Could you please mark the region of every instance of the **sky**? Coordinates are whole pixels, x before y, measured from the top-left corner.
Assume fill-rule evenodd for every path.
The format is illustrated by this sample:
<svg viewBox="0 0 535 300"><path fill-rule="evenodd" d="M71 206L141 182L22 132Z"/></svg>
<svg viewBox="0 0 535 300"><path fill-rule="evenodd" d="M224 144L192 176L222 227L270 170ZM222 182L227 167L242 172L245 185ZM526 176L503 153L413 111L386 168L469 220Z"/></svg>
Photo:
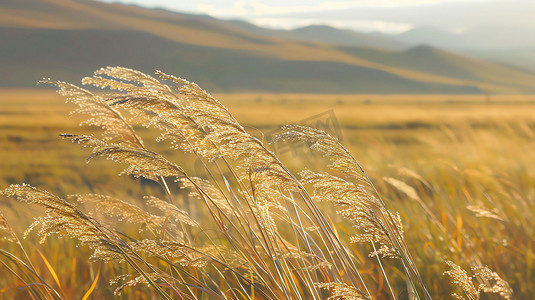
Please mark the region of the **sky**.
<svg viewBox="0 0 535 300"><path fill-rule="evenodd" d="M417 27L431 27L453 33L459 33L476 28L526 28L535 30L535 0L237 0L191 0L187 1L165 0L99 0L106 2L120 2L154 8L155 7L195 14L204 14L223 19L241 19L265 27L281 29L291 29L311 25L327 25L343 29L350 29L366 32L374 31L393 34L401 33Z"/></svg>

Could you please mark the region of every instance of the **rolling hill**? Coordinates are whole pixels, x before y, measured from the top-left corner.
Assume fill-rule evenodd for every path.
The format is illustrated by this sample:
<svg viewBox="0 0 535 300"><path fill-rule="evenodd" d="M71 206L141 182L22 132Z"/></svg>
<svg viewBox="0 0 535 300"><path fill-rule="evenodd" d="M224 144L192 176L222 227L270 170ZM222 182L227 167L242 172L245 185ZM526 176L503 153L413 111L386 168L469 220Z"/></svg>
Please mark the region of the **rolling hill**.
<svg viewBox="0 0 535 300"><path fill-rule="evenodd" d="M403 78L384 71L337 62L285 60L245 53L232 49L209 47L178 43L146 33L126 30L107 30L85 29L81 30L19 29L0 28L0 39L9 36L24 36L23 42L0 44L1 52L7 54L0 56L0 63L3 67L2 83L6 86L34 86L39 79L52 76L64 80L78 80L104 65L120 65L132 67L150 73L157 69L173 72L200 83L206 89L226 92L235 91L266 91L275 90L281 92L306 91L313 93L348 93L364 90L374 93L382 93L391 91L410 92L416 91L429 92L433 91L429 85ZM444 90L450 92L475 92L469 87L443 86ZM386 87L376 84L379 82L387 85Z"/></svg>
<svg viewBox="0 0 535 300"><path fill-rule="evenodd" d="M474 28L455 34L444 31L439 29L427 27L418 27L403 33L394 35L374 33L373 36L394 40L405 44L414 45L431 45L434 47L462 54L468 56L501 63L527 70L532 72L535 71L535 41L530 38L533 34L533 30L529 28L493 27Z"/></svg>
<svg viewBox="0 0 535 300"><path fill-rule="evenodd" d="M5 42L0 44L0 87L33 86L40 77L49 77L69 81L76 81L104 65L120 65L135 68L148 72L158 69L185 77L212 91L238 92L249 91L330 93L476 93L483 90L487 92L518 93L535 91L535 74L490 62L476 60L436 49L416 48L399 52L357 47L359 36L339 31L341 37L353 36L355 41L342 47L334 41L321 40L325 34L317 32L321 29L334 37L332 29L309 27L309 40L305 41L294 32L272 31L234 21L225 21L205 16L191 15L161 10L83 0L4 0L0 5L0 39Z"/></svg>
<svg viewBox="0 0 535 300"><path fill-rule="evenodd" d="M362 33L350 30L339 29L323 25L312 25L291 30L285 30L267 29L239 20L230 21L235 25L252 33L263 36L274 37L281 37L292 40L303 41L318 43L324 43L332 45L341 46L362 47L396 51L406 50L412 46L412 43L403 42L386 35L372 34Z"/></svg>
<svg viewBox="0 0 535 300"><path fill-rule="evenodd" d="M379 62L400 68L430 73L444 76L476 81L481 80L488 83L497 84L504 83L510 86L518 86L516 87L529 86L532 82L532 78L525 75L530 73L528 71L483 60L472 58L441 50L434 47L421 45L411 48L405 51L398 52L380 51L371 49L355 48L341 48L346 52L369 61Z"/></svg>

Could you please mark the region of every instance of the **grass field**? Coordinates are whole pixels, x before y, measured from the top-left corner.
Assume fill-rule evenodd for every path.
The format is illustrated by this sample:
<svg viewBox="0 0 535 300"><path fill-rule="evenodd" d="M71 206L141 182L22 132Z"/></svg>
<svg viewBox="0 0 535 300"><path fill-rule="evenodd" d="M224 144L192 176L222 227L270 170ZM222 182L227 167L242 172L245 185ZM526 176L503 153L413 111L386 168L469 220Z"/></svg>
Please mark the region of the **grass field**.
<svg viewBox="0 0 535 300"><path fill-rule="evenodd" d="M434 299L448 299L451 293L460 291L443 272L448 270L445 260L454 261L465 269L472 265L486 265L510 284L518 300L535 298L535 238L535 96L508 95L323 95L221 94L216 96L251 134L267 141L281 125L297 123L320 126L336 135L362 165L391 210L399 212L404 225L404 237L425 284ZM104 160L94 160L88 166L83 161L91 152L59 137L61 133L88 134L99 130L79 126L81 116L66 116L75 107L51 90L0 90L0 189L24 182L59 195L94 193L107 194L139 203L147 193L165 198L165 193L157 186L146 181L117 175L123 168ZM75 248L69 239L54 240L53 236L41 245L31 235L22 243L29 249L38 248L48 260L50 268L43 264L43 258L34 250L29 254L43 278L62 291L66 298L81 298L99 273L96 289L91 297L110 297L114 289L107 284L113 276L124 271L121 266L89 262L90 251L84 247ZM167 142L156 143L153 138L157 133L151 129L140 128L137 132L143 137L148 148L158 152L193 174L198 170L192 155L169 149ZM40 210L3 197L0 209L16 233L20 235ZM324 162L305 148L292 145L275 149L283 162L293 170L305 168L324 168ZM373 295L380 299L389 297L388 289L374 259L359 256L359 264ZM1 276L0 295L24 297L21 281L9 276ZM392 283L398 287L404 284L400 266L386 258L384 263ZM145 287L126 288L122 297L150 298L153 292ZM348 222L333 214L333 220L342 236L348 236ZM16 250L6 242L0 241L1 248ZM369 250L370 246L353 245L356 250Z"/></svg>

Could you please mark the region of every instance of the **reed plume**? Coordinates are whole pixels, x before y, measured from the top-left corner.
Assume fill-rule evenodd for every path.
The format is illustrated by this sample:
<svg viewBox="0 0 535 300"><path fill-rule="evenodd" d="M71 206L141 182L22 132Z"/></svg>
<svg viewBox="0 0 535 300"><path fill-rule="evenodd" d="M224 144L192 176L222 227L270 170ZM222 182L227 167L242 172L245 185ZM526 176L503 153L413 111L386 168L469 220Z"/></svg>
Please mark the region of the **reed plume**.
<svg viewBox="0 0 535 300"><path fill-rule="evenodd" d="M45 216L37 218L29 227L24 234L28 235L34 228L41 227L37 233L41 238L42 244L49 235L56 234L60 237L66 236L77 239L81 245L88 245L94 252L91 258L102 260L107 262L115 260L122 261L123 259L122 253L128 248L126 243L112 230L103 226L95 220L79 210L72 204L54 195L47 192L28 185L12 185L1 193L6 196L15 196L18 200L31 204L38 204L45 208Z"/></svg>
<svg viewBox="0 0 535 300"><path fill-rule="evenodd" d="M445 261L450 268L451 269L444 273L451 277L453 283L459 286L464 293L464 296L457 294L453 294L451 295L457 299L466 299L473 300L480 299L480 294L481 292L499 295L503 299L509 300L514 298L514 294L508 283L501 278L496 272L494 272L485 266L474 266L470 268L475 274L469 278L468 272L462 269L462 268L451 261ZM474 283L474 279L480 283L478 284Z"/></svg>
<svg viewBox="0 0 535 300"><path fill-rule="evenodd" d="M1 211L0 212L0 232L3 234L0 236L0 240L6 240L10 242L15 242L16 238L16 235Z"/></svg>

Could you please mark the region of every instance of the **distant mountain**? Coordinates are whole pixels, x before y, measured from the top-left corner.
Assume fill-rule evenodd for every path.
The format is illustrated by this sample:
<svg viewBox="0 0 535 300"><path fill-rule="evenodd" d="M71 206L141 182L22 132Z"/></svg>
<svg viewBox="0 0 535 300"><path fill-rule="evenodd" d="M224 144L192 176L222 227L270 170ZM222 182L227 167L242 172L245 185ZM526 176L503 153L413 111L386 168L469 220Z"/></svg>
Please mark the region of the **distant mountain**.
<svg viewBox="0 0 535 300"><path fill-rule="evenodd" d="M436 28L424 27L418 27L397 35L377 34L377 35L384 38L396 40L414 45L425 44L432 45L436 47L457 51L475 50L484 51L499 51L517 49L535 48L535 39L530 38L534 33L531 29L507 27L476 27L462 31L458 33L451 33Z"/></svg>
<svg viewBox="0 0 535 300"><path fill-rule="evenodd" d="M419 27L397 35L376 34L376 36L390 39L397 40L401 43L416 45L432 45L433 47L440 48L470 56L518 67L532 71L535 71L535 39L532 39L534 32L528 29L504 27L498 28L476 28L455 34L433 28Z"/></svg>
<svg viewBox="0 0 535 300"><path fill-rule="evenodd" d="M464 47L464 42L463 38L459 36L439 29L426 27L417 27L405 32L398 34L393 35L389 34L379 34L379 36L395 39L412 45L431 45L435 47L440 48L452 50L459 50L459 47Z"/></svg>
<svg viewBox="0 0 535 300"><path fill-rule="evenodd" d="M485 60L498 62L518 68L531 72L535 72L535 47L533 48L522 48L503 50L496 50L492 51L488 50L466 50L462 52L468 55L474 57L478 57Z"/></svg>
<svg viewBox="0 0 535 300"><path fill-rule="evenodd" d="M339 46L365 47L389 50L403 50L409 48L411 44L399 41L386 37L377 36L369 34L356 32L351 30L346 30L336 29L332 27L321 25L313 25L296 29L289 32L288 37L305 41L326 43Z"/></svg>
<svg viewBox="0 0 535 300"><path fill-rule="evenodd" d="M262 91L273 92L348 93L476 93L482 91L511 93L535 91L535 74L497 64L468 58L431 48L418 48L397 52L356 46L395 48L406 44L326 27L311 27L293 31L271 30L238 21L225 21L206 16L191 15L161 10L83 0L4 0L0 4L0 40L8 42L0 43L0 87L33 86L42 76L69 81L76 81L98 68L108 65L119 65L136 68L148 72L158 69L187 78L214 92ZM490 71L493 76L485 76Z"/></svg>
<svg viewBox="0 0 535 300"><path fill-rule="evenodd" d="M431 46L418 46L405 51L397 52L377 51L359 48L340 48L348 53L370 61L379 62L400 68L430 73L448 77L484 82L493 84L502 83L506 83L511 86L519 86L530 85L535 72L531 73L522 69L464 56L445 51ZM525 76L530 73L532 76Z"/></svg>
<svg viewBox="0 0 535 300"><path fill-rule="evenodd" d="M134 68L150 73L157 69L173 73L197 82L207 90L224 92L239 91L307 92L314 93L350 93L362 91L373 93L394 93L434 92L436 88L424 83L408 79L376 69L330 61L312 61L284 60L267 56L260 56L232 49L218 48L179 43L145 33L126 30L98 30L94 29L68 30L0 28L0 39L24 35L23 42L0 44L0 52L8 55L0 55L2 86L34 86L39 79L45 77L78 82L82 77L87 76L100 67L108 65L120 65ZM477 88L446 85L439 88L442 92L465 93L477 92Z"/></svg>
<svg viewBox="0 0 535 300"><path fill-rule="evenodd" d="M324 25L312 25L291 30L273 29L263 28L247 22L239 20L228 21L238 27L254 34L267 37L275 37L293 40L327 44L339 46L364 47L391 50L405 50L412 45L392 38L386 35L382 36L373 34L362 33L350 30L339 29Z"/></svg>

